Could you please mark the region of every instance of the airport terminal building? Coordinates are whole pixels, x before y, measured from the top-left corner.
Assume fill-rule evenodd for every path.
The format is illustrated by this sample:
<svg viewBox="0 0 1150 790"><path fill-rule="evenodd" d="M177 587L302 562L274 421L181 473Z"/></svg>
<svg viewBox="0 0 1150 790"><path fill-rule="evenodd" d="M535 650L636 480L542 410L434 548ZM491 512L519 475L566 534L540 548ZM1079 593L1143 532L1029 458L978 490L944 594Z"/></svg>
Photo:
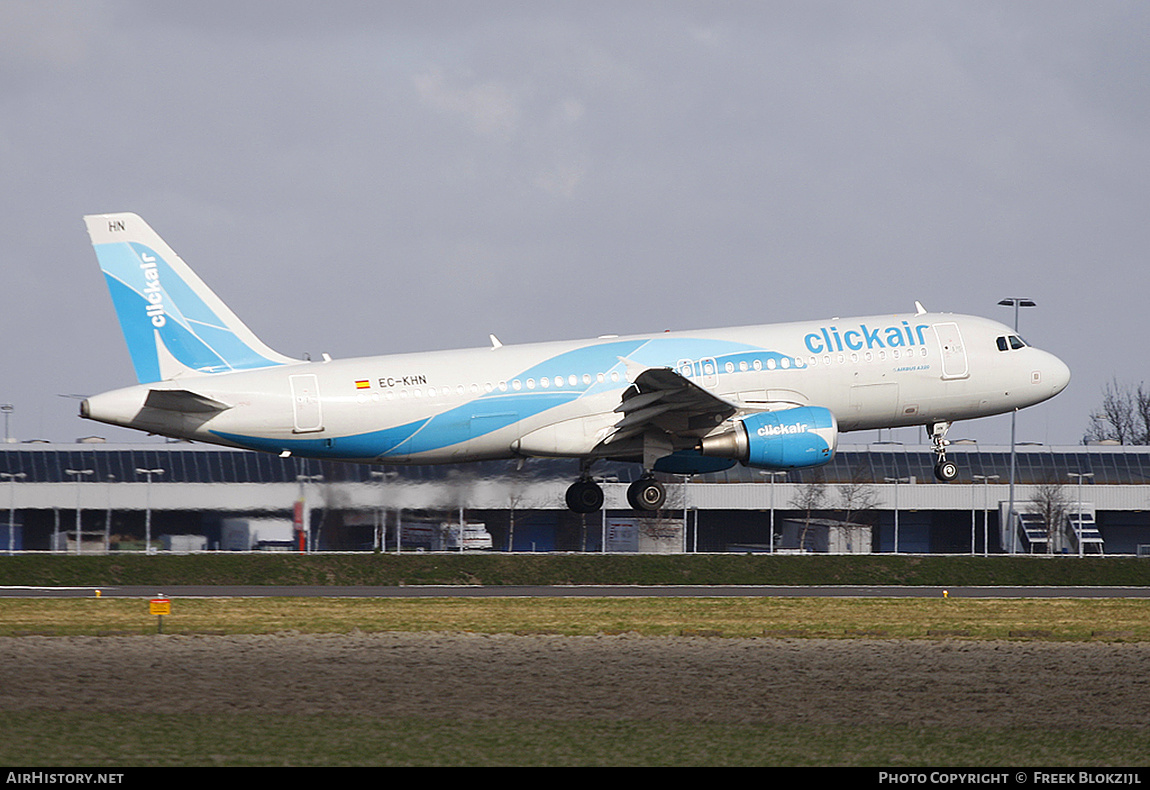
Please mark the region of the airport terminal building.
<svg viewBox="0 0 1150 790"><path fill-rule="evenodd" d="M657 517L638 517L626 505L625 488L642 470L636 465L601 462L591 470L602 481L607 500L602 513L575 515L564 506L564 490L579 473L575 461L491 462L439 467L344 464L181 443L120 445L83 442L72 444L27 443L0 445L0 551L106 552L143 550L147 538L153 552L210 550L405 551L427 549L408 538L416 524L482 523L489 534L492 551L648 551L671 552L824 551L976 554L1035 553L1129 555L1150 553L1150 447L1018 445L1015 449L956 443L948 451L961 470L958 481L942 485L933 478L934 457L929 446L888 443L841 445L832 463L820 468L771 473L737 465L724 472L687 478L666 476L667 506Z"/></svg>

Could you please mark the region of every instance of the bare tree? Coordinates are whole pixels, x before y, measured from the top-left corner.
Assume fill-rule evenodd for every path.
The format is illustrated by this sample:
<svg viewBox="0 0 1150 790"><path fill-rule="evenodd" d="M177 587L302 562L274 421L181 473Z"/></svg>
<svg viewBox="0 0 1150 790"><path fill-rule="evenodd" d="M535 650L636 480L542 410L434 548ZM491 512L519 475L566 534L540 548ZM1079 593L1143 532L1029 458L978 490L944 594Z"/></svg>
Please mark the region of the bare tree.
<svg viewBox="0 0 1150 790"><path fill-rule="evenodd" d="M858 515L870 513L877 510L880 499L876 488L866 481L868 476L866 469L860 465L853 470L851 479L848 483L838 484L839 507L844 513L843 521L849 522Z"/></svg>
<svg viewBox="0 0 1150 790"><path fill-rule="evenodd" d="M877 489L871 484L866 482L869 476L868 471L860 464L852 472L851 481L837 486L839 499L838 507L843 513L843 529L848 530L852 543L860 542L865 535L865 528L869 525L873 525L874 516L877 512L880 499Z"/></svg>
<svg viewBox="0 0 1150 790"><path fill-rule="evenodd" d="M1038 516L1043 520L1047 537L1047 553L1053 553L1057 537L1063 529L1069 517L1071 506L1066 484L1056 480L1050 480L1036 486L1030 505L1030 512Z"/></svg>
<svg viewBox="0 0 1150 790"><path fill-rule="evenodd" d="M509 525L507 541L507 552L513 551L515 526L515 515L517 506L521 503L523 497L522 493L516 486L512 490L509 494Z"/></svg>
<svg viewBox="0 0 1150 790"><path fill-rule="evenodd" d="M1090 415L1090 424L1083 438L1084 442L1097 441L1116 441L1120 444L1150 445L1150 391L1140 382L1136 388L1113 379L1103 387L1103 399L1100 408Z"/></svg>
<svg viewBox="0 0 1150 790"><path fill-rule="evenodd" d="M815 472L814 479L810 482L799 485L790 503L790 508L803 512L803 528L800 535L799 544L800 551L806 547L807 536L810 528L814 513L824 508L827 495L827 486L825 480L820 472Z"/></svg>
<svg viewBox="0 0 1150 790"><path fill-rule="evenodd" d="M509 503L509 525L507 543L507 552L513 551L516 520L516 510L523 504L526 497L527 476L524 472L524 467L521 462L510 474L505 475L505 480L509 485L508 497Z"/></svg>

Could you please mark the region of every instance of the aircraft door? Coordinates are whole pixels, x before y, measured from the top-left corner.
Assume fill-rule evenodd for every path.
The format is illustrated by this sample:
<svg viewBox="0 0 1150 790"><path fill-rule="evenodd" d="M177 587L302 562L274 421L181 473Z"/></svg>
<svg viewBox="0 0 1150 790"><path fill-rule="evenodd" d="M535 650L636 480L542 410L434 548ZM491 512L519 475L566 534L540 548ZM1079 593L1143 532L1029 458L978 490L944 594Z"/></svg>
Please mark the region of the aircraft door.
<svg viewBox="0 0 1150 790"><path fill-rule="evenodd" d="M718 365L716 360L712 357L707 357L700 360L698 364L700 376L700 383L704 388L713 389L718 386Z"/></svg>
<svg viewBox="0 0 1150 790"><path fill-rule="evenodd" d="M938 339L942 361L942 376L943 380L965 378L969 375L968 362L962 337L958 324L953 322L935 324L933 328Z"/></svg>
<svg viewBox="0 0 1150 790"><path fill-rule="evenodd" d="M718 386L718 364L714 357L707 357L698 360L680 359L676 365L676 371L681 375L692 380L701 387L713 389Z"/></svg>
<svg viewBox="0 0 1150 790"><path fill-rule="evenodd" d="M313 374L290 375L290 384L292 392L294 426L293 432L298 433L317 432L323 430L321 409L317 376Z"/></svg>

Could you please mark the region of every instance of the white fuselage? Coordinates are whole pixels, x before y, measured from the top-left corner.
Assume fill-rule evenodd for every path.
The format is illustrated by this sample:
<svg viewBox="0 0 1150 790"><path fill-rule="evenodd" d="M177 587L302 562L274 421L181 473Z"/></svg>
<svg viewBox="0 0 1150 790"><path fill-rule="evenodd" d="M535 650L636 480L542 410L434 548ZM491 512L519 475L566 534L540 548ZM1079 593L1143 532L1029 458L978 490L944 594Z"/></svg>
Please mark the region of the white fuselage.
<svg viewBox="0 0 1150 790"><path fill-rule="evenodd" d="M830 409L842 431L950 422L997 414L1039 403L1059 393L1069 382L1069 368L1052 354L1018 343L1001 342L1015 334L1003 324L977 317L932 313L876 316L710 330L299 363L221 374L187 376L119 390L88 398L81 413L92 419L180 438L311 457L386 463L442 463L523 456L634 457L631 451L602 444L620 418L616 408L637 374L650 368L669 368L736 408L735 416L802 405ZM222 408L194 410L144 406L150 391L173 390L218 402Z"/></svg>

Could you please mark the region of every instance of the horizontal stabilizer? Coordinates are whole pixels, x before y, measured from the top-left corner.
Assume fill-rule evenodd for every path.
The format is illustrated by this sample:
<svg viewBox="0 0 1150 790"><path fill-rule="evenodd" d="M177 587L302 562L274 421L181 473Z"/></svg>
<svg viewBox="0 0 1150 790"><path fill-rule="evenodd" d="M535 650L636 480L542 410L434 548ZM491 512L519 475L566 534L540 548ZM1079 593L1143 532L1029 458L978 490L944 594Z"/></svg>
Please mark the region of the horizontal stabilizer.
<svg viewBox="0 0 1150 790"><path fill-rule="evenodd" d="M147 408L151 408L183 413L207 413L225 411L232 406L202 395L186 390L150 390L143 405Z"/></svg>

